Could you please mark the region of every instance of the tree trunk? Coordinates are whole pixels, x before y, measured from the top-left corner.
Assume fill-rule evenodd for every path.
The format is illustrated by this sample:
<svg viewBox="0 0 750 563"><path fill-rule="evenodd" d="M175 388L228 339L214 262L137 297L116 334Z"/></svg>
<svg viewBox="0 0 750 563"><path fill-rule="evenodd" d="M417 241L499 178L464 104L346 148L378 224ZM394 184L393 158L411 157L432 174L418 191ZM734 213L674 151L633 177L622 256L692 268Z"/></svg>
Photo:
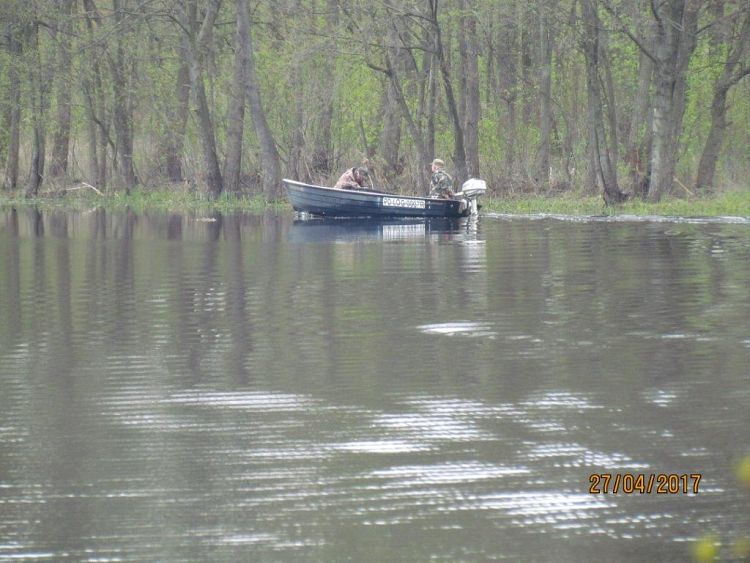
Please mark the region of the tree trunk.
<svg viewBox="0 0 750 563"><path fill-rule="evenodd" d="M714 190L714 176L721 146L723 142L724 133L727 126L726 115L726 100L728 88L717 88L714 92L711 109L711 126L701 157L698 169L696 187L703 190Z"/></svg>
<svg viewBox="0 0 750 563"><path fill-rule="evenodd" d="M672 130L675 147L675 154L673 172L678 160L677 148L683 129L684 116L687 99L687 78L690 59L697 44L697 28L698 18L701 7L701 0L685 0L685 5L683 13L675 62L676 76L672 99L674 108Z"/></svg>
<svg viewBox="0 0 750 563"><path fill-rule="evenodd" d="M33 197L37 196L44 177L45 155L45 131L43 123L43 116L38 113L40 110L35 107L32 119L32 133L33 137L32 142L32 150L30 172L29 179L26 191L26 197Z"/></svg>
<svg viewBox="0 0 750 563"><path fill-rule="evenodd" d="M385 56L386 68L386 74L392 87L392 92L395 96L395 100L400 110L417 152L417 182L424 194L429 193L429 184L427 176L427 164L430 158L427 153L425 144L419 128L409 108L402 90L398 71L387 52Z"/></svg>
<svg viewBox="0 0 750 563"><path fill-rule="evenodd" d="M99 155L99 163L98 184L102 190L107 186L108 178L107 158L108 154L108 147L112 149L112 154L114 154L114 145L111 141L110 134L111 123L109 119L107 107L107 99L103 84L101 68L98 62L95 62L93 66L94 70L94 81L96 96L96 105L97 109L101 151Z"/></svg>
<svg viewBox="0 0 750 563"><path fill-rule="evenodd" d="M434 88L431 82L432 70L432 53L425 51L422 57L422 68L420 73L415 61L403 46L403 29L395 17L390 23L384 48L387 53L386 60L387 69L383 101L384 126L380 143L381 151L388 168L387 176L392 177L402 173L404 166L403 159L399 158L402 120L406 121L407 127L417 149L416 169L417 183L421 188L426 189L427 179L427 163L431 154L428 149L430 134L435 132L429 128L434 124L430 106L433 101ZM415 114L408 108L402 86L406 82L418 83L417 94L418 103ZM386 4L389 10L395 10L393 2L389 1ZM425 41L429 41L429 31L425 29ZM408 77L402 82L401 76Z"/></svg>
<svg viewBox="0 0 750 563"><path fill-rule="evenodd" d="M192 94L195 100L195 113L198 123L198 131L205 170L205 185L207 194L211 197L216 197L223 191L223 183L216 148L214 131L207 99L203 75L203 63L209 35L217 17L220 4L220 0L210 0L199 29L197 22L197 0L191 0L183 14L184 23L183 28L189 35L189 45L186 50Z"/></svg>
<svg viewBox="0 0 750 563"><path fill-rule="evenodd" d="M238 3L237 8L237 30L235 44L235 55L232 85L230 89L231 97L228 115L227 136L227 147L224 174L224 188L231 192L239 191L244 123L245 102L244 85L248 55L246 49L247 45L241 39L241 18L239 13L240 7Z"/></svg>
<svg viewBox="0 0 750 563"><path fill-rule="evenodd" d="M312 157L312 169L328 176L333 169L334 162L333 143L331 135L334 109L334 97L337 85L329 83L329 77L335 76L336 45L332 40L328 40L327 45L323 48L324 54L321 77L325 81L322 86L321 91L320 110L314 134L315 141ZM326 23L328 37L333 37L339 20L339 8L337 0L327 0L326 5L327 16Z"/></svg>
<svg viewBox="0 0 750 563"><path fill-rule="evenodd" d="M507 111L507 119L505 131L502 127L502 122L498 118L498 139L504 139L505 165L505 177L512 178L516 173L516 157L517 145L519 141L516 126L517 119L516 114L518 81L517 70L517 60L514 55L518 47L518 28L515 17L516 9L516 2L512 0L509 4L506 11L501 12L501 23L499 27L498 48L497 58L499 74L499 98L505 103Z"/></svg>
<svg viewBox="0 0 750 563"><path fill-rule="evenodd" d="M712 62L721 57L721 52L727 40L729 29L729 18L725 18L725 8L726 0L710 0L706 2L707 6L707 11L712 21L707 30L709 47L709 58Z"/></svg>
<svg viewBox="0 0 750 563"><path fill-rule="evenodd" d="M606 90L606 100L607 118L609 126L609 152L613 168L617 167L619 147L618 138L618 125L616 109L617 106L616 95L612 73L612 67L609 56L608 37L606 34L599 33L600 45L600 59L604 70Z"/></svg>
<svg viewBox="0 0 750 563"><path fill-rule="evenodd" d="M290 86L294 92L294 125L291 134L291 145L289 161L289 172L292 178L301 181L306 182L310 180L304 157L305 143L304 131L302 125L304 123L305 115L304 109L305 93L303 88L298 87L302 80L302 75L301 62L298 58L292 63L291 82Z"/></svg>
<svg viewBox="0 0 750 563"><path fill-rule="evenodd" d="M212 197L217 197L223 191L223 183L215 143L214 131L209 108L202 74L195 63L191 65L190 71L192 87L194 93L196 105L195 111L197 119L205 170L205 181L207 193Z"/></svg>
<svg viewBox="0 0 750 563"><path fill-rule="evenodd" d="M103 85L100 61L100 55L95 49L94 21L101 30L101 18L93 0L84 0L84 7L88 41L92 49L90 62L93 74L93 81L90 85L90 96L89 105L91 109L89 115L98 125L100 149L97 154L98 168L95 176L97 185L101 190L105 189L107 180L107 161L108 145L112 146L114 154L114 143L111 142L107 115L106 96Z"/></svg>
<svg viewBox="0 0 750 563"><path fill-rule="evenodd" d="M71 79L70 74L72 61L71 54L71 43L72 21L74 14L75 0L64 0L60 16L62 23L60 31L57 35L58 41L57 92L57 110L56 123L50 167L50 175L55 177L67 175L71 117Z"/></svg>
<svg viewBox="0 0 750 563"><path fill-rule="evenodd" d="M670 0L666 3L652 4L657 21L655 46L656 73L652 128L653 144L651 156L651 174L647 200L654 202L659 201L663 195L670 193L676 167L678 142L682 127L686 86L685 75L690 57L695 47L698 10L698 0Z"/></svg>
<svg viewBox="0 0 750 563"><path fill-rule="evenodd" d="M391 178L400 174L399 154L401 137L401 115L396 97L397 97L393 84L390 80L386 80L382 98L383 129L380 141L380 146L379 151L386 165L385 174L387 178Z"/></svg>
<svg viewBox="0 0 750 563"><path fill-rule="evenodd" d="M293 91L294 109L291 131L288 131L290 146L287 171L290 178L305 182L310 182L309 166L305 161L305 147L306 143L305 134L305 101L307 94L306 90L298 87L303 80L303 63L304 57L296 53L291 62L291 69L288 87ZM304 20L304 8L302 0L295 0L294 5L295 14ZM312 2L313 10L317 4ZM315 28L310 31L315 34Z"/></svg>
<svg viewBox="0 0 750 563"><path fill-rule="evenodd" d="M639 54L639 66L638 81L633 102L633 111L630 122L627 142L626 159L628 165L631 193L635 196L643 196L642 189L646 180L646 168L649 156L644 154L639 150L642 144L644 126L647 121L647 113L651 99L650 90L654 67L652 59L642 50ZM647 42L648 34L641 34L641 40ZM650 131L646 131L644 135L651 135ZM647 48L651 49L651 45L647 44Z"/></svg>
<svg viewBox="0 0 750 563"><path fill-rule="evenodd" d="M565 121L565 132L562 144L562 151L565 161L563 167L570 187L574 186L577 180L575 173L575 148L578 142L578 129L576 125L579 121L580 115L579 84L580 74L577 70L577 65L569 48L563 44L555 48L558 76L570 76L571 83L563 95L562 115ZM575 26L578 20L575 2L571 7L568 19L568 25Z"/></svg>
<svg viewBox="0 0 750 563"><path fill-rule="evenodd" d="M534 29L538 28L531 19L533 11L526 8L527 2L521 2L516 6L520 9L516 16L521 23L520 38L521 55L522 113L522 125L528 128L531 124L531 118L534 111L533 97L529 92L529 86L533 84L532 74L535 61L534 51L535 39Z"/></svg>
<svg viewBox="0 0 750 563"><path fill-rule="evenodd" d="M669 134L671 123L671 77L664 65L660 64L656 73L656 86L654 96L652 131L653 141L650 165L651 173L647 199L651 201L659 201L664 194L669 192L672 184L671 169L669 160L674 157L673 153L675 148ZM664 49L657 49L658 53Z"/></svg>
<svg viewBox="0 0 750 563"><path fill-rule="evenodd" d="M120 170L120 177L127 195L136 186L136 179L133 162L133 151L132 114L130 110L130 96L126 76L125 35L125 9L122 3L127 0L112 0L114 19L116 24L115 35L115 56L109 60L114 86L114 125L117 142L117 153Z"/></svg>
<svg viewBox="0 0 750 563"><path fill-rule="evenodd" d="M247 53L247 65L245 69L245 79L246 95L248 99L253 123L261 148L261 165L262 187L265 197L270 201L277 201L281 196L281 178L280 159L262 104L255 64L247 0L237 0L239 36L240 41Z"/></svg>
<svg viewBox="0 0 750 563"><path fill-rule="evenodd" d="M537 163L537 175L536 180L537 184L545 189L550 189L550 140L552 125L551 86L551 71L552 47L551 26L549 14L550 7L545 0L540 0L539 5L540 59L540 141Z"/></svg>
<svg viewBox="0 0 750 563"><path fill-rule="evenodd" d="M98 183L99 162L96 119L94 102L95 96L91 81L84 76L82 83L82 88L86 101L86 117L88 136L89 160L89 182Z"/></svg>
<svg viewBox="0 0 750 563"><path fill-rule="evenodd" d="M725 131L728 125L726 120L727 104L727 95L730 88L750 73L750 66L746 63L740 64L741 59L747 51L750 40L750 12L745 17L739 34L726 60L722 74L715 84L711 109L711 127L701 157L697 175L696 188L706 190L713 190L715 170L723 140Z"/></svg>
<svg viewBox="0 0 750 563"><path fill-rule="evenodd" d="M435 56L431 53L429 57L429 65L427 91L427 117L426 130L424 143L425 155L434 155L435 151L435 115L437 103L437 71L435 63ZM427 162L420 162L420 169L425 169Z"/></svg>
<svg viewBox="0 0 750 563"><path fill-rule="evenodd" d="M453 163L455 167L455 173L454 178L459 186L467 179L466 155L464 144L464 133L455 98L450 74L445 54L443 50L440 27L438 19L438 0L429 0L431 15L431 22L433 27L435 39L435 50L440 66L441 75L443 80L449 112L452 120L454 132L454 146Z"/></svg>
<svg viewBox="0 0 750 563"><path fill-rule="evenodd" d="M47 95L47 85L52 77L42 76L45 74L39 41L39 22L35 21L32 25L32 35L31 44L34 51L34 59L30 69L30 82L32 90L33 107L32 112L32 128L33 132L30 171L26 192L26 197L33 197L37 195L44 178L46 132L45 128Z"/></svg>
<svg viewBox="0 0 750 563"><path fill-rule="evenodd" d="M478 44L476 15L472 12L464 18L465 28L466 56L465 77L465 96L466 100L464 126L466 145L467 173L469 177L480 177L479 146L479 133L478 128L480 117L480 91L478 61Z"/></svg>
<svg viewBox="0 0 750 563"><path fill-rule="evenodd" d="M191 87L189 67L185 50L189 48L187 42L183 40L182 45L177 51L180 58L180 64L177 76L175 92L175 99L177 103L175 110L169 113L172 122L168 128L168 139L166 139L166 164L168 177L171 182L179 182L183 180L182 165L182 156L185 133L189 111L189 104Z"/></svg>
<svg viewBox="0 0 750 563"><path fill-rule="evenodd" d="M458 85L457 111L461 123L465 126L466 120L467 92L468 52L468 48L466 36L468 32L466 28L467 24L467 12L466 0L457 0L457 5L459 13L455 27L455 31L458 45L459 63L456 74ZM451 49L447 49L447 57L451 56Z"/></svg>
<svg viewBox="0 0 750 563"><path fill-rule="evenodd" d="M592 145L594 166L598 180L603 185L603 197L607 205L621 202L625 200L625 196L619 189L617 182L617 175L610 156L605 127L598 71L599 61L599 31L601 24L596 11L595 0L583 0L583 16L585 28L584 49L586 64L587 88L587 94L592 130Z"/></svg>
<svg viewBox="0 0 750 563"><path fill-rule="evenodd" d="M19 36L21 32L8 24L6 31L7 48L10 56L7 65L8 94L10 102L9 117L9 134L8 153L5 172L4 187L9 190L15 190L18 185L20 138L20 128L22 115L21 108L21 82L18 68L21 62L22 42Z"/></svg>

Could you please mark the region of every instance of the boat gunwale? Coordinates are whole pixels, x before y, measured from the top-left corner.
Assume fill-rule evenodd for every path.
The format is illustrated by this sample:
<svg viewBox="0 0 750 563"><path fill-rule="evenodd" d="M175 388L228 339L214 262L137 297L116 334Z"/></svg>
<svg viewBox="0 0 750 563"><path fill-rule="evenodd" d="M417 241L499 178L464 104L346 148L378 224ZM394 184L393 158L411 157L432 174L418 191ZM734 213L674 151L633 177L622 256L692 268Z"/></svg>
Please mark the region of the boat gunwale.
<svg viewBox="0 0 750 563"><path fill-rule="evenodd" d="M282 179L282 182L296 185L300 187L306 187L324 190L334 192L342 192L357 195L364 195L384 197L393 197L434 202L441 204L448 204L457 200L419 196L395 194L391 193L365 190L358 190L332 187L315 185L288 179Z"/></svg>

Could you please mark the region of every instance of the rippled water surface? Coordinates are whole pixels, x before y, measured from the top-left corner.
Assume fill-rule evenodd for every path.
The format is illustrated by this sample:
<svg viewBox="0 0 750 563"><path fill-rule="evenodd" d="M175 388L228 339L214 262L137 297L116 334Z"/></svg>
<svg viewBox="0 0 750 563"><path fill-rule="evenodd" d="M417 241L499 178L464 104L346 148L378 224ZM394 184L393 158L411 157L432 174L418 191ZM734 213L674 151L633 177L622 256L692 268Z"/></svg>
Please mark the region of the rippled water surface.
<svg viewBox="0 0 750 563"><path fill-rule="evenodd" d="M429 560L592 561L685 561L693 540L710 534L721 540L726 558L750 529L750 493L737 482L733 464L750 450L750 226L742 223L568 221L485 216L474 222L405 222L293 221L291 217L207 216L91 212L74 214L4 209L0 219L0 560L146 561L205 560L425 561ZM590 474L702 474L698 494L589 494Z"/></svg>

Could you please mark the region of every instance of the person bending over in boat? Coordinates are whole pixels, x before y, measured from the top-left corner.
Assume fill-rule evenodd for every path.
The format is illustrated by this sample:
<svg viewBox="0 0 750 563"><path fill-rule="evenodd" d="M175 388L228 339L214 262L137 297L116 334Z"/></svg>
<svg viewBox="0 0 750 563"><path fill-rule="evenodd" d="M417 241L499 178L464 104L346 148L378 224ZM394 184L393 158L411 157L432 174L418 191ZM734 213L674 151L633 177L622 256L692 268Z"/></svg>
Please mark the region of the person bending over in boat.
<svg viewBox="0 0 750 563"><path fill-rule="evenodd" d="M366 188L365 183L366 180L369 176L367 169L363 167L354 167L345 171L338 180L334 187L338 189L361 189Z"/></svg>
<svg viewBox="0 0 750 563"><path fill-rule="evenodd" d="M432 174L430 184L430 197L435 198L450 199L454 199L453 184L453 179L444 169L445 164L443 160L439 159L434 159L431 166Z"/></svg>

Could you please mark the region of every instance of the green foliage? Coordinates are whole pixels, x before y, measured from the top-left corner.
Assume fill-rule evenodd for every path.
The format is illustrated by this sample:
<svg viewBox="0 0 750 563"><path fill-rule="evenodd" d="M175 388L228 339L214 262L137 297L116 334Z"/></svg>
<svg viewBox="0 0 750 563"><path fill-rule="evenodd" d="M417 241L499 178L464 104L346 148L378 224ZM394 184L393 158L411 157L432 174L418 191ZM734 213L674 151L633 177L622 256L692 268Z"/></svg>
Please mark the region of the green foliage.
<svg viewBox="0 0 750 563"><path fill-rule="evenodd" d="M338 110L334 115L334 129L337 133L336 139L338 144L349 156L349 161L358 161L362 159L354 156L364 156L364 149L361 138L360 129L360 118L364 126L368 144L372 142L379 133L380 125L376 117L380 101L380 84L377 76L368 69L359 64L352 64L342 61L343 71L336 101Z"/></svg>
<svg viewBox="0 0 750 563"><path fill-rule="evenodd" d="M296 132L303 132L302 156L308 169L313 169L312 155L323 149L320 115L333 98L332 152L326 156L337 168L361 160L367 149L363 144L362 128L370 149L379 147L385 112L402 114L396 104L384 105L384 56L396 57L399 79L408 107L422 134L426 136L425 89L431 30L423 4L407 2L372 3L361 0L338 4L337 16L320 7L326 3L303 0L296 3L251 2L253 47L262 103L287 173ZM111 64L118 40L123 44L129 99L132 103L136 166L140 180L158 186L163 144L175 130L176 83L185 35L169 5L139 5L123 0L127 13L124 25L116 26L112 14L101 7L102 22L94 25L91 39L80 3L75 4L73 37L71 175L91 181L87 159L88 113L83 82L93 82L93 61L100 62L107 110L102 118L115 145L112 107L114 92ZM471 4L477 20L476 44L478 48L480 93L479 156L482 171L488 178L507 177L511 172L504 169L508 145L513 147L518 177L528 177L533 169L540 142L539 112L538 7L502 1ZM565 178L567 165L581 172L588 166L589 131L583 60L580 45L583 29L572 0L561 0L554 6L552 79L553 117L552 178ZM678 177L690 188L710 125L710 105L716 80L731 47L732 33L711 44L709 26L705 29L690 62ZM63 17L57 4L47 0L34 5L46 18L39 35L39 58L23 32L37 17L18 0L0 2L0 21L25 44L23 56L16 61L21 79L23 113L22 170L28 168L31 117L38 109L30 76L40 58L53 83L56 48L52 25ZM614 84L620 157L623 153L634 105L644 94L637 91L640 49L620 28L645 34L651 13L646 9L640 22L629 10L619 20L602 8L603 40ZM205 79L220 160L226 151L227 120L234 64L236 27L233 3L223 3L207 52ZM750 87L747 79L730 90L727 132L716 176L721 184L735 187L750 171L746 148L750 142ZM459 105L465 94L458 38L463 19L458 1L440 2L439 21L452 86ZM435 116L435 154L450 161L454 150L454 132L442 77L435 67L437 99ZM197 178L203 173L195 118L188 121L183 158L186 173ZM243 146L244 177L256 177L258 144L250 115L246 111ZM402 120L400 152L408 174L414 174L417 143ZM0 50L0 108L5 116L10 100L6 68L12 63L7 49ZM516 128L512 134L507 126L511 109L498 92L504 79L512 79ZM53 134L57 92L51 87L46 98L47 135ZM6 163L7 130L0 127L0 166ZM108 178L114 179L113 146L108 146ZM711 24L709 11L704 12L700 26ZM198 0L199 15L204 12L209 0ZM620 158L621 180L628 171Z"/></svg>

